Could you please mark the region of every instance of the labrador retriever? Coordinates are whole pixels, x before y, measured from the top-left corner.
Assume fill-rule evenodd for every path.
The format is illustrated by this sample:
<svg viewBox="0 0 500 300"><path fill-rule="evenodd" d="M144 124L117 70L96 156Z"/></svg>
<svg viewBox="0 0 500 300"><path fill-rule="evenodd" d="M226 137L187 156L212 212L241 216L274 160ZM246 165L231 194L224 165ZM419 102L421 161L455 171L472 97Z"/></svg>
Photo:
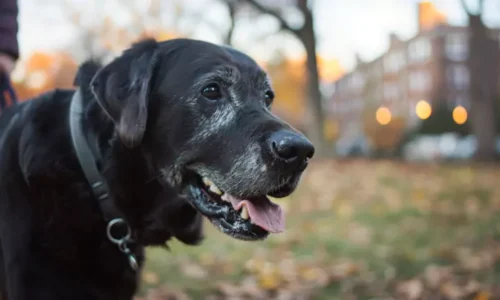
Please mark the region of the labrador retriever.
<svg viewBox="0 0 500 300"><path fill-rule="evenodd" d="M203 238L203 215L223 232L236 239L259 240L285 229L284 212L267 197L285 197L293 192L314 151L313 145L300 133L270 112L274 94L266 73L248 56L234 49L192 39L176 39L163 42L147 40L135 44L106 66L90 61L80 65L75 81L76 90L55 90L6 110L0 118L0 287L6 300L57 299L131 299L138 288L140 272L144 261L144 246L162 245L174 237L187 244L199 244Z"/></svg>

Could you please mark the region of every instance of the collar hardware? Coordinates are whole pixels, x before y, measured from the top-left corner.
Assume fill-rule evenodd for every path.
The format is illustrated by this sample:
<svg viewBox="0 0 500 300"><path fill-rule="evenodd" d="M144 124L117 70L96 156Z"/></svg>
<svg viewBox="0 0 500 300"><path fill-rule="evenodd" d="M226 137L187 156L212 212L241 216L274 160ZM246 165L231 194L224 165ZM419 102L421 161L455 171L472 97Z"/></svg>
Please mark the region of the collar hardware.
<svg viewBox="0 0 500 300"><path fill-rule="evenodd" d="M129 248L129 244L133 242L131 235L131 229L122 214L115 206L114 202L109 196L109 189L96 166L95 160L90 147L87 141L86 136L82 129L82 123L84 110L82 97L80 89L76 89L71 101L69 119L72 142L80 165L96 199L97 199L104 219L107 223L106 232L108 240L117 246L119 250L127 256L129 264L133 271L137 271L139 267L136 257ZM124 225L126 229L125 235L116 237L112 234L113 228Z"/></svg>

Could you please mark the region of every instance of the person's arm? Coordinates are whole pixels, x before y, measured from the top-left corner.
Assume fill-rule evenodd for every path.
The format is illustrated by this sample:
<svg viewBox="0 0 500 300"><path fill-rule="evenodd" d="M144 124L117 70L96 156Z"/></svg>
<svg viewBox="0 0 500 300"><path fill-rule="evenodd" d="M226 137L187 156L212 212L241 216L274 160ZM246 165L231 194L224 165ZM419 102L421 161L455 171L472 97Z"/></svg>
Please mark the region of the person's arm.
<svg viewBox="0 0 500 300"><path fill-rule="evenodd" d="M10 73L14 67L16 61L19 57L19 46L17 37L18 31L18 7L17 0L0 0L0 71Z"/></svg>

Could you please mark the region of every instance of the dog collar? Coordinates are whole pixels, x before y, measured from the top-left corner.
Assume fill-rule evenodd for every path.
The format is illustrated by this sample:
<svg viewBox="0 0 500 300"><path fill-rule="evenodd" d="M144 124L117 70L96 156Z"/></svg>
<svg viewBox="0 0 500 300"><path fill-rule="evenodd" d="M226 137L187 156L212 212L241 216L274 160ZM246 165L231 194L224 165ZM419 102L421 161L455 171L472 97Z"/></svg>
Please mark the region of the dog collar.
<svg viewBox="0 0 500 300"><path fill-rule="evenodd" d="M83 109L83 102L80 89L77 89L74 94L71 100L70 111L70 128L72 141L79 163L95 197L98 201L104 218L107 223L106 232L108 240L117 245L118 249L128 257L130 267L135 271L139 268L136 257L131 251L129 247L129 243L133 242L131 235L131 229L124 217L115 206L110 196L108 186L98 170L90 147L87 141L85 134L82 129ZM118 236L113 233L113 229L126 226L126 232Z"/></svg>

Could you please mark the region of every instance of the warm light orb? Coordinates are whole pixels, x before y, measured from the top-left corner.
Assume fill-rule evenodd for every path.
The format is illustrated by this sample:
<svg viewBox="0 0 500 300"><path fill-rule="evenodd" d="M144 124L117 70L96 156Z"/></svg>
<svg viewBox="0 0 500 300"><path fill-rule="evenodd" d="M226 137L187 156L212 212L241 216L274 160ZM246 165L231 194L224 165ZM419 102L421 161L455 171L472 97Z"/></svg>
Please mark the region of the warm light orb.
<svg viewBox="0 0 500 300"><path fill-rule="evenodd" d="M453 117L453 119L456 123L460 125L464 124L467 120L468 116L467 110L462 106L459 106L455 107L452 113Z"/></svg>
<svg viewBox="0 0 500 300"><path fill-rule="evenodd" d="M423 120L428 119L432 113L432 108L430 104L426 101L424 100L422 100L417 103L415 109L417 117Z"/></svg>
<svg viewBox="0 0 500 300"><path fill-rule="evenodd" d="M376 118L377 122L381 124L381 125L385 125L389 124L392 118L392 115L390 111L387 107L381 107L377 109L376 114Z"/></svg>

